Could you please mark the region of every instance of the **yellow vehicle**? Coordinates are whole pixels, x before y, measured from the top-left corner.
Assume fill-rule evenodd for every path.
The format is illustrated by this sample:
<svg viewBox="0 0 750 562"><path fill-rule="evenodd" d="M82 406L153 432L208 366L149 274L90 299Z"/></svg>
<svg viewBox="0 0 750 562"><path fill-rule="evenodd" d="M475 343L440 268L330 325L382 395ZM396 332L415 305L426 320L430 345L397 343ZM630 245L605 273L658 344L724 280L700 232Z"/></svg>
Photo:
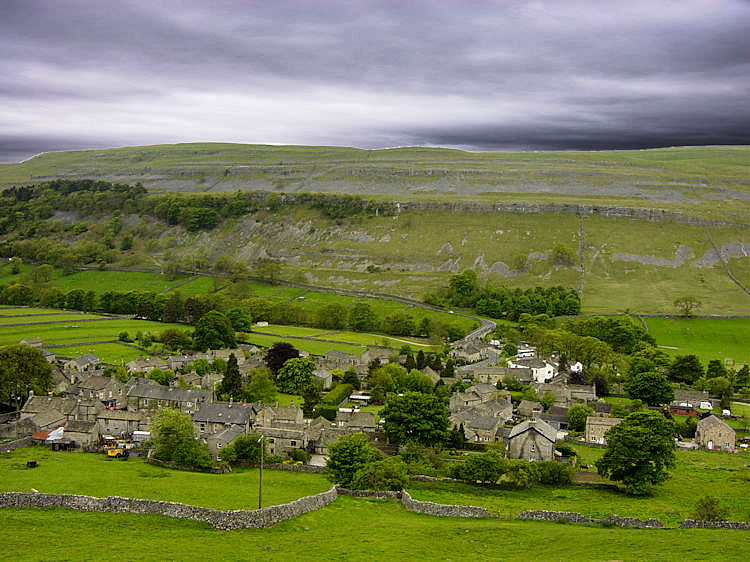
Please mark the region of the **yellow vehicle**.
<svg viewBox="0 0 750 562"><path fill-rule="evenodd" d="M108 457L119 458L125 458L129 455L126 448L114 446L116 447L112 447L106 448L106 453Z"/></svg>

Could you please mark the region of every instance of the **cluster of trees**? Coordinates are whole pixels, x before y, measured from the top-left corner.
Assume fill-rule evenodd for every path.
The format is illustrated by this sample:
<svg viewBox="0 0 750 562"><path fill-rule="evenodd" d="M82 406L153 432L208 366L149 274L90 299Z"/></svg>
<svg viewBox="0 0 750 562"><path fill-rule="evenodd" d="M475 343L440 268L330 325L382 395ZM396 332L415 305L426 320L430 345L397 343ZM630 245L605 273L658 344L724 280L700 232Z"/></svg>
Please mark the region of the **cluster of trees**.
<svg viewBox="0 0 750 562"><path fill-rule="evenodd" d="M214 463L205 444L194 438L194 432L192 419L189 414L167 407L162 407L157 410L152 420L150 427L152 441L155 446L154 458L164 461L173 462L188 466L204 468L212 466Z"/></svg>
<svg viewBox="0 0 750 562"><path fill-rule="evenodd" d="M253 297L242 300L242 307L256 321L267 321L274 324L289 324L336 330L349 329L362 332L379 331L391 335L421 337L429 337L434 340L459 339L465 335L466 330L457 323L429 316L417 317L402 310L398 310L380 317L368 302L358 302L348 307L340 303L331 303L314 310L291 303L277 303L258 297Z"/></svg>
<svg viewBox="0 0 750 562"><path fill-rule="evenodd" d="M342 436L337 441L328 446L329 456L326 466L328 471L328 478L333 482L347 488L356 489L385 490L399 490L405 487L408 482L407 470L404 462L398 455L385 459L380 451L370 445L366 435L361 433Z"/></svg>
<svg viewBox="0 0 750 562"><path fill-rule="evenodd" d="M628 316L622 317L598 317L565 319L562 326L564 330L583 337L594 337L607 343L617 353L629 354L633 353L640 342L644 342L650 345L656 345L656 341L639 322Z"/></svg>
<svg viewBox="0 0 750 562"><path fill-rule="evenodd" d="M454 465L451 475L455 478L474 483L479 482L489 484L494 484L501 480L519 488L527 488L537 483L555 485L564 485L570 483L573 471L572 466L554 461L531 462L521 459L509 460L502 457L502 447L491 447L487 452L467 456L465 463Z"/></svg>
<svg viewBox="0 0 750 562"><path fill-rule="evenodd" d="M581 305L578 293L573 289L569 289L559 286L547 288L537 287L530 289L510 288L489 283L481 287L475 270L467 270L450 278L448 286L425 296L425 302L431 304L448 308L457 307L472 308L476 313L497 318L504 318L515 321L523 314L535 315L546 314L551 317L563 315L574 315L579 313Z"/></svg>
<svg viewBox="0 0 750 562"><path fill-rule="evenodd" d="M39 349L24 345L8 345L0 348L0 403L5 404L13 410L20 409L32 390L36 395L45 394L54 384L51 367Z"/></svg>

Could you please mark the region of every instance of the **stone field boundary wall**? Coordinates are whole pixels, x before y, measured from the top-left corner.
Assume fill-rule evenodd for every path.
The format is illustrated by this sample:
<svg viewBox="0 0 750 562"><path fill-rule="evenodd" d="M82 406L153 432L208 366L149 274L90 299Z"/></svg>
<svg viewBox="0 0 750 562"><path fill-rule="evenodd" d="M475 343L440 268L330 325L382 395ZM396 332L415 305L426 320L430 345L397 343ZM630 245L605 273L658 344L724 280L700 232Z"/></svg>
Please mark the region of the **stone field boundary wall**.
<svg viewBox="0 0 750 562"><path fill-rule="evenodd" d="M593 519L576 512L562 512L538 510L532 510L530 511L525 511L518 515L515 519L543 521L567 521L573 523L587 523L611 525L621 527L648 528L665 528L661 522L653 518L642 520L637 518L625 517L620 517L616 515L611 515L602 519Z"/></svg>
<svg viewBox="0 0 750 562"><path fill-rule="evenodd" d="M269 527L281 521L287 520L326 506L333 502L337 496L336 488L332 487L328 491L298 499L289 503L256 510L232 510L224 511L172 502L126 498L115 496L101 498L77 495L8 492L0 494L0 507L11 508L42 508L55 507L94 512L152 514L204 522L220 530L231 530Z"/></svg>
<svg viewBox="0 0 750 562"><path fill-rule="evenodd" d="M687 519L678 527L682 529L684 528L695 529L699 528L704 529L727 529L750 530L750 523L741 522L719 521L721 522L699 521Z"/></svg>
<svg viewBox="0 0 750 562"><path fill-rule="evenodd" d="M496 518L497 515L483 508L472 506L450 505L414 500L407 491L369 491L349 490L336 485L327 491L290 502L257 510L230 510L224 511L172 502L111 496L102 498L80 495L10 492L0 493L0 508L62 508L93 512L151 514L203 522L221 530L234 530L250 528L264 528L324 507L335 501L339 495L380 499L384 498L399 499L406 510L417 513L440 517L481 518ZM573 523L601 524L622 527L645 528L665 528L661 522L653 518L645 520L614 515L601 519L593 519L579 513L534 510L521 512L515 519L541 521L567 521ZM701 529L727 529L750 530L750 523L738 522L706 522L687 519L678 528Z"/></svg>
<svg viewBox="0 0 750 562"><path fill-rule="evenodd" d="M399 498L404 508L412 512L441 517L484 518L495 518L498 516L483 508L471 506L438 504L424 501L414 500L406 490L398 491L368 491L350 490L339 487L337 487L338 494L360 497L379 498Z"/></svg>

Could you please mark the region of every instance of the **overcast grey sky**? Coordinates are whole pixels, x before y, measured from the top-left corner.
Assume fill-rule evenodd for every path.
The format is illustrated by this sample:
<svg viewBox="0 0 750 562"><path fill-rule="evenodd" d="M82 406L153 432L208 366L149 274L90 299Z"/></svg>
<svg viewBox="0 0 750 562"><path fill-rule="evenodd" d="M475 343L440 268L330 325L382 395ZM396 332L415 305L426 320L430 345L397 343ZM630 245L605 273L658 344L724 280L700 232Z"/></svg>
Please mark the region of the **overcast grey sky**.
<svg viewBox="0 0 750 562"><path fill-rule="evenodd" d="M750 144L750 2L739 0L513 1L383 0L335 1L0 0L0 161L13 161L43 150L194 141L345 145L375 147L410 145L452 146L474 150L603 149L700 144Z"/></svg>

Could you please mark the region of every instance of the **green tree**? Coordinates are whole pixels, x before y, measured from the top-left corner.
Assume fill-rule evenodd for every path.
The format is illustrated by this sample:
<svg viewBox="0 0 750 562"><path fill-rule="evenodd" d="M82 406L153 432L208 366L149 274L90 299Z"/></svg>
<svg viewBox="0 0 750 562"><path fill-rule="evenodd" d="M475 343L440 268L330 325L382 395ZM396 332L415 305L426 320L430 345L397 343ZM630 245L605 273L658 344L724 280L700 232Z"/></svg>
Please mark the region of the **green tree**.
<svg viewBox="0 0 750 562"><path fill-rule="evenodd" d="M407 466L400 456L392 456L392 457L370 463L357 471L352 479L351 486L354 489L371 490L403 490L408 484Z"/></svg>
<svg viewBox="0 0 750 562"><path fill-rule="evenodd" d="M693 296L684 296L679 298L674 301L674 305L678 310L682 316L688 317L692 316L692 313L702 305L701 301Z"/></svg>
<svg viewBox="0 0 750 562"><path fill-rule="evenodd" d="M552 391L548 390L544 392L544 393L540 400L545 412L549 410L549 409L554 403L557 399L556 395Z"/></svg>
<svg viewBox="0 0 750 562"><path fill-rule="evenodd" d="M347 327L348 315L347 307L341 303L332 303L319 308L316 314L316 324L319 328L338 330L344 329Z"/></svg>
<svg viewBox="0 0 750 562"><path fill-rule="evenodd" d="M448 436L448 414L444 402L434 395L414 392L407 392L400 396L396 395L388 397L381 415L385 420L385 431L392 440L401 443L411 440L427 445L435 445L445 442Z"/></svg>
<svg viewBox="0 0 750 562"><path fill-rule="evenodd" d="M594 410L590 407L580 403L578 404L574 404L569 408L568 415L569 428L574 431L580 432L584 431L587 417L594 415Z"/></svg>
<svg viewBox="0 0 750 562"><path fill-rule="evenodd" d="M630 375L626 380L624 386L628 394L631 398L641 400L651 406L659 405L671 402L674 397L674 391L664 375L654 371L647 371Z"/></svg>
<svg viewBox="0 0 750 562"><path fill-rule="evenodd" d="M268 349L264 357L264 360L274 377L277 373L289 359L300 357L299 351L290 344L285 342L276 342Z"/></svg>
<svg viewBox="0 0 750 562"><path fill-rule="evenodd" d="M669 476L669 469L675 466L676 459L674 437L674 424L657 411L641 410L631 414L607 432L608 445L603 455L596 463L598 474L623 483L627 493L633 495L645 495L649 493L650 487L666 480Z"/></svg>
<svg viewBox="0 0 750 562"><path fill-rule="evenodd" d="M213 310L201 316L196 324L193 336L194 345L197 350L203 351L210 349L233 348L236 344L234 330L229 319L219 311Z"/></svg>
<svg viewBox="0 0 750 562"><path fill-rule="evenodd" d="M174 373L170 370L163 370L159 368L154 368L147 373L147 378L155 381L161 385L168 386L174 375Z"/></svg>
<svg viewBox="0 0 750 562"><path fill-rule="evenodd" d="M240 373L236 356L232 353L229 357L221 384L220 392L235 399L240 399L242 395L242 379Z"/></svg>
<svg viewBox="0 0 750 562"><path fill-rule="evenodd" d="M453 358L448 358L445 363L445 367L441 374L441 377L450 378L455 377L455 363Z"/></svg>
<svg viewBox="0 0 750 562"><path fill-rule="evenodd" d="M192 366L196 373L201 377L206 375L209 371L209 361L205 358L198 358L193 362Z"/></svg>
<svg viewBox="0 0 750 562"><path fill-rule="evenodd" d="M553 264L557 265L570 266L574 265L576 257L574 252L568 247L558 243L554 245L550 256Z"/></svg>
<svg viewBox="0 0 750 562"><path fill-rule="evenodd" d="M736 375L735 380L737 386L750 386L750 368L748 364L744 364L739 370Z"/></svg>
<svg viewBox="0 0 750 562"><path fill-rule="evenodd" d="M355 367L351 366L346 371L342 380L343 383L352 385L353 389L359 390L361 386L361 382L358 374Z"/></svg>
<svg viewBox="0 0 750 562"><path fill-rule="evenodd" d="M349 325L352 330L361 332L372 331L376 328L377 320L375 315L370 305L365 302L356 302L351 308L349 312Z"/></svg>
<svg viewBox="0 0 750 562"><path fill-rule="evenodd" d="M276 376L276 383L281 392L292 394L298 394L306 387L312 384L312 373L316 370L316 365L314 361L307 356L302 358L292 358L287 360L278 372Z"/></svg>
<svg viewBox="0 0 750 562"><path fill-rule="evenodd" d="M221 449L221 456L222 460L233 464L239 461L259 462L261 454L261 445L267 452L266 440L261 440L259 434L251 433L247 435L240 435L229 445Z"/></svg>
<svg viewBox="0 0 750 562"><path fill-rule="evenodd" d="M160 460L169 461L191 466L207 467L213 464L207 449L205 445L195 439L192 420L189 414L174 409L162 407L158 409L152 420L150 427L152 439L156 447L154 457Z"/></svg>
<svg viewBox="0 0 750 562"><path fill-rule="evenodd" d="M158 340L168 349L174 351L187 348L192 344L192 340L188 333L178 328L165 328L159 335Z"/></svg>
<svg viewBox="0 0 750 562"><path fill-rule="evenodd" d="M733 389L731 382L727 377L723 376L709 378L707 382L711 394L718 395L720 398L722 408L729 408Z"/></svg>
<svg viewBox="0 0 750 562"><path fill-rule="evenodd" d="M321 393L318 385L312 382L302 388L300 393L303 399L302 409L305 417L313 417L315 406L321 401Z"/></svg>
<svg viewBox="0 0 750 562"><path fill-rule="evenodd" d="M710 496L703 496L696 501L695 505L693 518L698 521L722 521L726 520L729 514L728 508L721 506L718 498Z"/></svg>
<svg viewBox="0 0 750 562"><path fill-rule="evenodd" d="M227 313L227 317L235 331L244 332L251 332L252 322L251 317L238 308L233 308Z"/></svg>
<svg viewBox="0 0 750 562"><path fill-rule="evenodd" d="M727 377L728 373L724 365L720 360L715 359L709 361L706 370L706 378L710 379L714 378L723 377Z"/></svg>
<svg viewBox="0 0 750 562"><path fill-rule="evenodd" d="M31 390L38 395L46 393L54 384L51 367L40 350L26 345L11 345L0 348L0 403L10 403L18 409L24 404Z"/></svg>
<svg viewBox="0 0 750 562"><path fill-rule="evenodd" d="M347 487L351 485L356 473L369 464L382 459L382 453L369 444L367 436L361 433L357 433L342 436L334 443L328 445L329 456L326 465L328 472L328 478L333 482L342 486Z"/></svg>
<svg viewBox="0 0 750 562"><path fill-rule="evenodd" d="M517 346L513 343L509 342L504 345L502 349L502 353L508 357L514 357L518 354L518 350Z"/></svg>
<svg viewBox="0 0 750 562"><path fill-rule="evenodd" d="M680 355L676 356L670 365L667 370L667 375L670 380L677 382L683 382L691 385L704 375L704 369L699 359L696 355L691 354L687 355Z"/></svg>
<svg viewBox="0 0 750 562"><path fill-rule="evenodd" d="M244 398L249 402L260 402L270 404L275 398L277 392L277 388L268 369L262 368L252 370L248 373L249 381L243 387Z"/></svg>
<svg viewBox="0 0 750 562"><path fill-rule="evenodd" d="M507 464L497 451L492 450L481 454L470 455L463 464L457 465L454 471L454 477L471 482L479 482L492 484L497 482L507 469Z"/></svg>
<svg viewBox="0 0 750 562"><path fill-rule="evenodd" d="M408 374L406 378L406 385L409 390L426 394L432 393L433 389L433 383L430 377L413 368Z"/></svg>

